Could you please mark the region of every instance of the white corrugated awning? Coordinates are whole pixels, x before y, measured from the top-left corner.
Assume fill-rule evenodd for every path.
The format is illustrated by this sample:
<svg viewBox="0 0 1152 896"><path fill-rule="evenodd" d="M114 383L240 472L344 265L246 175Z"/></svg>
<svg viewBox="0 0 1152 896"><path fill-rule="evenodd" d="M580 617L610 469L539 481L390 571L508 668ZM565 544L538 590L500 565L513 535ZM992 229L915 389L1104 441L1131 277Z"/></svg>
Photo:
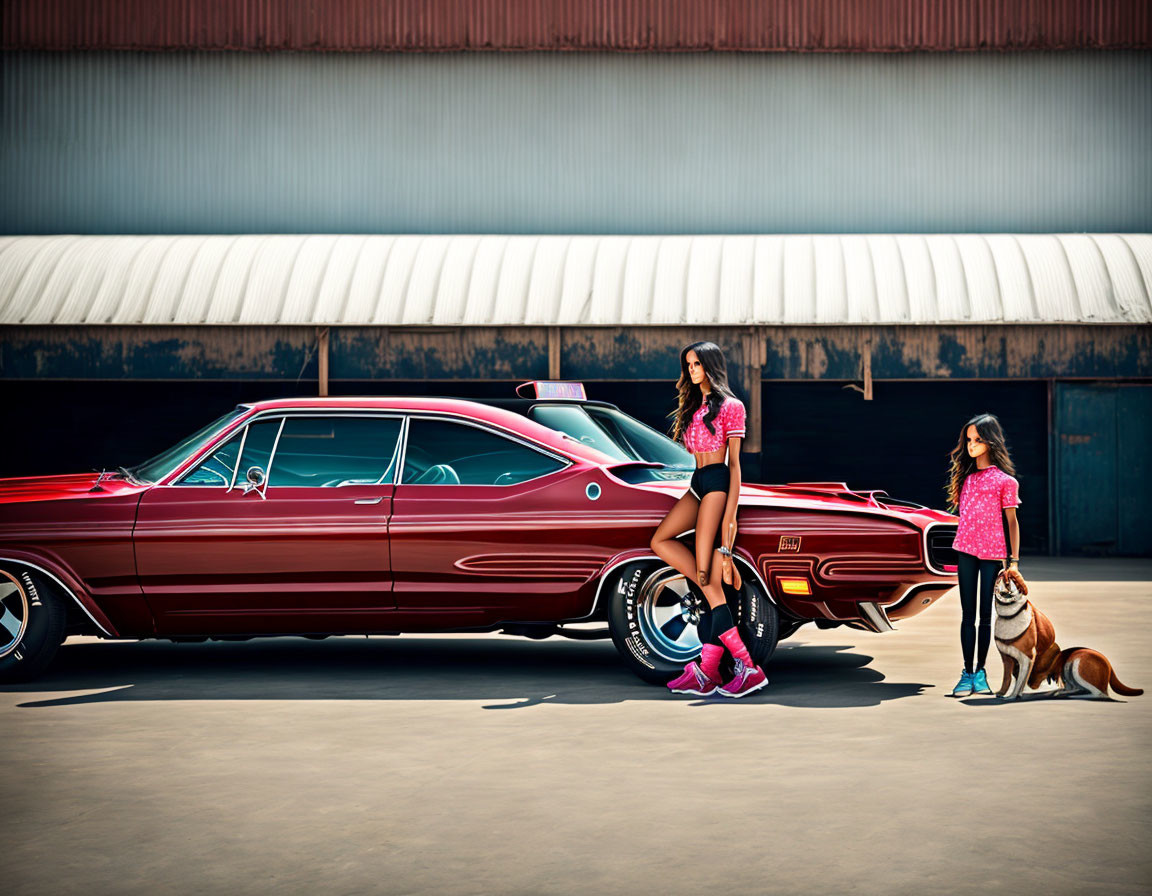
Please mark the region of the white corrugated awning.
<svg viewBox="0 0 1152 896"><path fill-rule="evenodd" d="M387 325L772 325L988 323L1146 323L1152 321L1152 234L1076 234L1062 235L545 236L375 236L337 235L149 236L21 236L0 238L0 324Z"/></svg>

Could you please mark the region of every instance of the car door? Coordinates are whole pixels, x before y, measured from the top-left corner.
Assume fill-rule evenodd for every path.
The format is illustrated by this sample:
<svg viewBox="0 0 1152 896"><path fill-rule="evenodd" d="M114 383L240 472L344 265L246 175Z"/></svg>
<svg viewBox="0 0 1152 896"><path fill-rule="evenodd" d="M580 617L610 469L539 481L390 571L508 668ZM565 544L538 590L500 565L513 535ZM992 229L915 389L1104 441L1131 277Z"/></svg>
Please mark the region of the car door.
<svg viewBox="0 0 1152 896"><path fill-rule="evenodd" d="M385 619L393 608L388 529L403 419L399 415L298 413L257 418L172 484L152 488L141 500L134 536L139 580L162 634L256 634L341 632L387 630Z"/></svg>
<svg viewBox="0 0 1152 896"><path fill-rule="evenodd" d="M401 478L394 495L390 532L397 611L410 617L443 617L442 623L463 626L493 621L554 619L578 612L577 593L610 557L619 538L602 524L602 506L596 503L604 476L596 465L580 464L528 442L463 419L412 416L408 425Z"/></svg>

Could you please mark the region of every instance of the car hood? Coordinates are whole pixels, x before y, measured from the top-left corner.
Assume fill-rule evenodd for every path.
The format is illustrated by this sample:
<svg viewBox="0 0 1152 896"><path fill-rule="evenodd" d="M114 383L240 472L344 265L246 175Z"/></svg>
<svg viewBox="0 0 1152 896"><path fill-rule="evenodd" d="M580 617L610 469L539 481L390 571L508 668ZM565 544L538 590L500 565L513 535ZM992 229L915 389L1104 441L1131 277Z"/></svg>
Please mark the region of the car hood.
<svg viewBox="0 0 1152 896"><path fill-rule="evenodd" d="M742 483L740 501L741 508L758 507L781 509L855 513L901 520L921 528L931 523L956 523L958 518L946 512L918 505L905 505L901 503L885 503L888 497L875 492L850 490L841 483L794 483L783 485L764 485L752 483ZM658 482L644 483L633 486L679 497L688 485L686 480L682 482Z"/></svg>
<svg viewBox="0 0 1152 896"><path fill-rule="evenodd" d="M100 472L0 479L0 504L82 498L89 499L135 493L147 487L126 481L119 473L104 473L102 481Z"/></svg>

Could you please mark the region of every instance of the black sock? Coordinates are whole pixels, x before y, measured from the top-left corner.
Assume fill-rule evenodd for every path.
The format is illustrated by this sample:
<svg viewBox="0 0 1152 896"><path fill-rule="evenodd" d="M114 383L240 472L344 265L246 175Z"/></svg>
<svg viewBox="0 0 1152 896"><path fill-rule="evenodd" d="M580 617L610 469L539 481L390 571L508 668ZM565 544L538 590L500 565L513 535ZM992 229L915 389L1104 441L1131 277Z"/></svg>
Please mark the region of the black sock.
<svg viewBox="0 0 1152 896"><path fill-rule="evenodd" d="M712 634L715 640L711 643L720 643L719 636L734 627L735 623L729 606L726 603L711 609L712 621Z"/></svg>

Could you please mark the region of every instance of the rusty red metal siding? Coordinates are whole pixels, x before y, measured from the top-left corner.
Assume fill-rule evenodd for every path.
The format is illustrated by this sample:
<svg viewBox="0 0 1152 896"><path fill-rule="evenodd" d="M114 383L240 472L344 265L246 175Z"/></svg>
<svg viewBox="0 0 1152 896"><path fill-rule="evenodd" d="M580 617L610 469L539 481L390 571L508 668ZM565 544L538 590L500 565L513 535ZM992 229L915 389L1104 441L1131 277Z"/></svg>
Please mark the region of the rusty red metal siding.
<svg viewBox="0 0 1152 896"><path fill-rule="evenodd" d="M0 14L0 48L7 50L183 50L403 52L468 51L565 51L880 52L1152 48L1152 5L1146 0L777 0L616 0L394 0L382 3L362 0L172 0L4 0Z"/></svg>

